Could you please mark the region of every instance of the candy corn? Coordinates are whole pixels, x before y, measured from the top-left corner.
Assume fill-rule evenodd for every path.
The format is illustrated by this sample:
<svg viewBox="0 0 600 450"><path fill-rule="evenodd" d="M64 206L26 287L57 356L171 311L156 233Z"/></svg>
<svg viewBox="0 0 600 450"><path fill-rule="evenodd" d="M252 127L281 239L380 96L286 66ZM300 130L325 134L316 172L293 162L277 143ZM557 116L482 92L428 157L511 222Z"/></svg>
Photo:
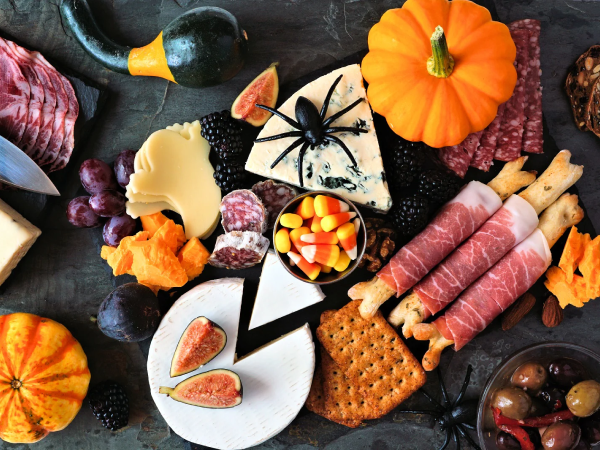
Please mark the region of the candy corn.
<svg viewBox="0 0 600 450"><path fill-rule="evenodd" d="M317 232L319 233L314 233L302 235L300 238L302 241L308 244L328 244L333 245L338 244L339 240L338 235L333 232Z"/></svg>
<svg viewBox="0 0 600 450"><path fill-rule="evenodd" d="M288 213L287 214L283 214L280 219L280 224L284 227L295 229L303 226L303 221L302 217L296 214Z"/></svg>
<svg viewBox="0 0 600 450"><path fill-rule="evenodd" d="M291 251L291 243L289 230L286 228L282 228L276 233L275 238L275 246L278 251L282 253L287 253Z"/></svg>
<svg viewBox="0 0 600 450"><path fill-rule="evenodd" d="M302 255L308 262L317 262L324 265L333 267L336 264L340 254L340 250L339 246L335 245L317 244L319 245L305 245L301 250Z"/></svg>
<svg viewBox="0 0 600 450"><path fill-rule="evenodd" d="M355 260L357 257L357 238L356 227L354 223L349 222L342 225L337 229L336 234L339 240L340 244L347 254L351 260Z"/></svg>
<svg viewBox="0 0 600 450"><path fill-rule="evenodd" d="M312 216L314 217L305 220L304 226L306 226L310 228L313 233L322 232L321 223L322 218L316 215Z"/></svg>
<svg viewBox="0 0 600 450"><path fill-rule="evenodd" d="M303 242L300 238L302 235L306 234L310 234L310 229L306 227L302 227L294 229L290 233L290 239L293 244L296 248L296 249L301 250L301 248L307 244Z"/></svg>
<svg viewBox="0 0 600 450"><path fill-rule="evenodd" d="M317 195L314 201L314 210L316 215L323 218L323 217L334 214L341 213L349 211L349 206L348 204L337 199L322 195Z"/></svg>
<svg viewBox="0 0 600 450"><path fill-rule="evenodd" d="M347 254L344 250L342 250L336 263L333 267L336 271L341 272L345 271L348 267L351 261L350 257Z"/></svg>
<svg viewBox="0 0 600 450"><path fill-rule="evenodd" d="M288 255L291 261L303 272L312 280L315 280L318 276L321 270L321 266L317 264L310 263L304 258L300 255L293 252L289 252Z"/></svg>
<svg viewBox="0 0 600 450"><path fill-rule="evenodd" d="M325 273L326 274L331 273L331 272L333 269L333 267L320 264L319 265L321 268L321 273ZM319 263L314 263L317 264Z"/></svg>
<svg viewBox="0 0 600 450"><path fill-rule="evenodd" d="M313 197L307 196L302 201L296 210L296 214L302 217L302 219L309 219L315 215L314 202L315 201Z"/></svg>
<svg viewBox="0 0 600 450"><path fill-rule="evenodd" d="M360 229L360 220L359 218L355 218L353 222L353 223L355 227L355 231L357 236Z"/></svg>
<svg viewBox="0 0 600 450"><path fill-rule="evenodd" d="M328 232L333 230L339 226L351 220L356 216L356 212L344 212L330 215L328 215L322 218L321 223L321 227L323 231Z"/></svg>

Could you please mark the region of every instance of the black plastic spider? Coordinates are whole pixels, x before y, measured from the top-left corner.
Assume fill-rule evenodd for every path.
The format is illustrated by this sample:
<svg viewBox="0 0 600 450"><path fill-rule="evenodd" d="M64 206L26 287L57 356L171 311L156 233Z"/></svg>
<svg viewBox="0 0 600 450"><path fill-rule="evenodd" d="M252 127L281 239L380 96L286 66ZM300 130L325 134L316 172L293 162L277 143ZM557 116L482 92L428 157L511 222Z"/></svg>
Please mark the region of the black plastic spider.
<svg viewBox="0 0 600 450"><path fill-rule="evenodd" d="M457 448L455 449L460 450L460 439L459 435L466 439L471 446L477 450L481 450L477 444L471 437L466 429L475 430L475 427L468 422L475 420L477 411L477 400L467 400L461 403L464 395L469 384L473 366L469 365L467 371L460 393L454 402L450 402L441 374L438 368L438 374L443 400L443 405L439 403L423 390L420 390L425 396L435 407L435 411L421 410L416 410L400 411L400 412L416 414L424 414L432 416L446 434L445 440L439 450L444 450L448 445L452 436Z"/></svg>
<svg viewBox="0 0 600 450"><path fill-rule="evenodd" d="M302 169L304 156L308 148L312 150L326 141L334 143L341 147L352 162L353 167L357 166L355 158L341 139L331 134L340 132L367 133L367 129L356 127L329 127L332 123L361 103L365 99L361 98L345 108L325 119L331 97L342 76L341 74L331 86L323 103L320 113L315 105L309 100L302 96L298 97L295 107L296 121L278 111L264 105L256 104L257 107L268 111L290 124L298 131L292 131L273 136L257 139L257 143L292 137L299 137L280 154L270 167L272 169L290 152L302 144L298 158L298 172L300 187L304 186Z"/></svg>

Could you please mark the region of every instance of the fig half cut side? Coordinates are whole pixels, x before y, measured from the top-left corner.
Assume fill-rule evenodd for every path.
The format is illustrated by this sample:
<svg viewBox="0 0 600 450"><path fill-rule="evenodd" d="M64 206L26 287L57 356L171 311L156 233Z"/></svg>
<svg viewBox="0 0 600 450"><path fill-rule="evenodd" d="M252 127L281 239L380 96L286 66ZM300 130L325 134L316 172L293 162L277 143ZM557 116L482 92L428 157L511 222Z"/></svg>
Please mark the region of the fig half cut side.
<svg viewBox="0 0 600 450"><path fill-rule="evenodd" d="M243 391L241 380L236 373L225 369L216 369L193 376L179 383L173 388L162 386L159 389L159 393L164 394L179 402L199 407L217 409L231 408L241 404Z"/></svg>

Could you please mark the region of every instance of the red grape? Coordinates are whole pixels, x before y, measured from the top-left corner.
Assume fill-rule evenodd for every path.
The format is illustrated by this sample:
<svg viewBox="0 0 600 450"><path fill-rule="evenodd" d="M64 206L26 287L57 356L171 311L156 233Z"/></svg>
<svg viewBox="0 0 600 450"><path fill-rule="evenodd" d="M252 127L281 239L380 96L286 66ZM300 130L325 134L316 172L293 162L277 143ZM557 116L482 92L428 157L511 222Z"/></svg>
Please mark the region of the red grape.
<svg viewBox="0 0 600 450"><path fill-rule="evenodd" d="M67 218L72 225L82 228L91 228L100 226L102 223L102 219L90 208L89 201L90 197L86 196L81 196L71 200L67 208Z"/></svg>
<svg viewBox="0 0 600 450"><path fill-rule="evenodd" d="M84 188L88 193L92 194L108 190L116 190L118 186L112 170L108 164L98 159L90 159L83 162L80 168L79 173L81 182Z"/></svg>
<svg viewBox="0 0 600 450"><path fill-rule="evenodd" d="M110 218L106 223L103 229L103 237L106 244L110 246L118 246L122 239L125 237L133 235L136 229L137 225L136 221L126 214Z"/></svg>
<svg viewBox="0 0 600 450"><path fill-rule="evenodd" d="M129 183L130 175L134 173L134 163L136 152L133 150L125 150L119 154L115 161L114 166L114 170L118 184L125 189Z"/></svg>
<svg viewBox="0 0 600 450"><path fill-rule="evenodd" d="M89 202L91 209L98 215L104 217L110 217L119 216L125 212L126 204L126 199L124 195L115 191L101 191L103 192L96 193L91 196Z"/></svg>

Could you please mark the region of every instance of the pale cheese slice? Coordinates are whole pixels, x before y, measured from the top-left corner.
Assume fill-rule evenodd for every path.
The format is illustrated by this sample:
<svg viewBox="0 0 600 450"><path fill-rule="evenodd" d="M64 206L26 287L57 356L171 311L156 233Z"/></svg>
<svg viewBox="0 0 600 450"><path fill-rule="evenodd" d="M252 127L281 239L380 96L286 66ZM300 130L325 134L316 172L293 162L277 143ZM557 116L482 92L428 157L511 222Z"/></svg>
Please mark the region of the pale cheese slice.
<svg viewBox="0 0 600 450"><path fill-rule="evenodd" d="M325 297L320 287L310 283L306 283L292 276L283 266L273 250L269 250L265 258L249 326L250 330L288 315L322 301Z"/></svg>
<svg viewBox="0 0 600 450"><path fill-rule="evenodd" d="M204 239L211 235L218 223L221 193L213 177L214 170L209 161L210 146L206 140L201 137L201 126L198 120L192 123L177 124L164 130L160 130L152 134L136 154L134 165L135 172L131 176L126 195L128 199L127 210L128 214L135 218L168 209L179 213L182 217L187 238L198 237Z"/></svg>
<svg viewBox="0 0 600 450"><path fill-rule="evenodd" d="M245 449L259 444L276 435L291 423L303 406L309 393L315 366L314 345L310 328L306 325L236 361L235 353L243 291L243 278L225 278L204 283L186 293L175 303L164 317L151 343L147 365L151 394L159 410L171 428L183 438L196 444L218 449ZM243 388L243 401L239 406L223 410L203 408L177 402L159 392L159 386L174 386L188 377L217 368L232 370L239 375ZM218 324L227 334L226 348L210 362L197 371L178 377L170 378L169 373L172 355L183 332L191 320L202 315Z"/></svg>
<svg viewBox="0 0 600 450"><path fill-rule="evenodd" d="M13 270L35 242L41 234L40 230L29 222L16 211L2 200L0 200L0 286L6 280Z"/></svg>
<svg viewBox="0 0 600 450"><path fill-rule="evenodd" d="M303 87L282 104L278 111L289 117L295 118L295 106L299 95L308 98L320 110L329 89L338 76L343 75L333 94L328 108L327 117L333 115L361 97L366 100L332 123L332 127L360 127L368 129L368 133L358 135L346 132L333 134L344 142L357 161L358 171L354 169L346 153L337 144L324 145L313 150L308 150L303 160L304 188L311 190L329 190L357 203L382 211L389 211L392 201L385 178L384 169L371 111L368 103L359 64L344 67L319 78ZM296 138L284 138L254 145L245 166L246 170L262 176L282 181L299 186L297 169L299 148L294 150L271 170L270 166L276 159ZM268 137L295 130L292 126L277 116L272 116L259 134L259 138Z"/></svg>

